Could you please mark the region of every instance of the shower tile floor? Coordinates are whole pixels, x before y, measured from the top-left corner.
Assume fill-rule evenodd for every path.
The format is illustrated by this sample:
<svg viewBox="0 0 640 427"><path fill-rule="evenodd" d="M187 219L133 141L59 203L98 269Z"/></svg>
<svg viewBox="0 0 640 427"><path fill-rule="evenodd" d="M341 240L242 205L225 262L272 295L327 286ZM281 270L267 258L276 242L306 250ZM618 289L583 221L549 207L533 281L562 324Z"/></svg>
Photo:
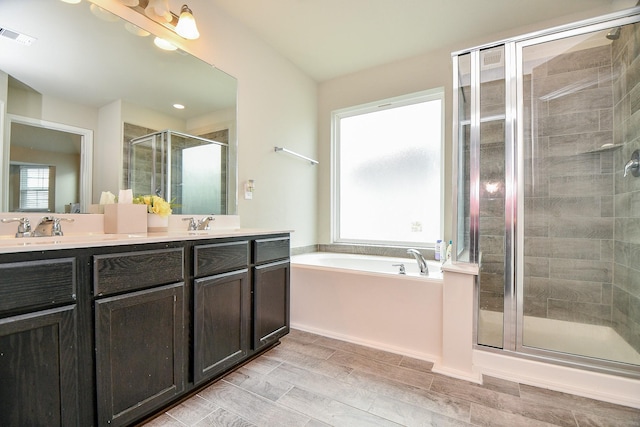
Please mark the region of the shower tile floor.
<svg viewBox="0 0 640 427"><path fill-rule="evenodd" d="M509 426L640 426L640 410L485 376L483 386L433 373L430 363L293 329L279 345L147 423L144 427L173 426L308 426Z"/></svg>
<svg viewBox="0 0 640 427"><path fill-rule="evenodd" d="M549 350L636 365L640 365L640 354L630 345L611 327L535 317L524 316L524 346ZM503 314L495 311L481 310L478 330L479 342L491 346L500 347L502 342L503 320Z"/></svg>

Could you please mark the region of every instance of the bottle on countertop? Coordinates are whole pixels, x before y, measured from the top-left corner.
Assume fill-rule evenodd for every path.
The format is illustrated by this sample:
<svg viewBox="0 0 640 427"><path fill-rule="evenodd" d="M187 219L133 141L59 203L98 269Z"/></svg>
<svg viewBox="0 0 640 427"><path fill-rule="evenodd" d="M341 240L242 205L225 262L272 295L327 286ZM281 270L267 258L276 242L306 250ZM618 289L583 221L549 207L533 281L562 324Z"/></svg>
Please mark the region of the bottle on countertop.
<svg viewBox="0 0 640 427"><path fill-rule="evenodd" d="M434 252L435 260L439 261L440 259L441 261L441 252L442 240L438 239L435 245Z"/></svg>
<svg viewBox="0 0 640 427"><path fill-rule="evenodd" d="M444 240L441 242L440 249L440 260L443 264L446 260L446 243Z"/></svg>
<svg viewBox="0 0 640 427"><path fill-rule="evenodd" d="M446 260L449 260L451 258L452 246L452 240L450 240L446 250Z"/></svg>

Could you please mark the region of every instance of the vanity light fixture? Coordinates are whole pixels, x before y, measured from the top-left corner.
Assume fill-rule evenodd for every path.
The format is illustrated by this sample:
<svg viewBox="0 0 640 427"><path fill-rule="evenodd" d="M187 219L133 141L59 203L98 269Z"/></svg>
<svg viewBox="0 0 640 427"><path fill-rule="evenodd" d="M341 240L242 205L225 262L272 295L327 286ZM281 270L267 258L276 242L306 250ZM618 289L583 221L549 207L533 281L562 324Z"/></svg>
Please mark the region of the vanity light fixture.
<svg viewBox="0 0 640 427"><path fill-rule="evenodd" d="M176 33L184 38L191 40L197 39L200 35L197 27L195 19L190 8L186 4L182 6L181 11L178 22L175 28Z"/></svg>
<svg viewBox="0 0 640 427"><path fill-rule="evenodd" d="M169 10L168 0L119 0L124 4L130 7L137 12L144 15L174 32L185 39L194 40L200 36L193 13L186 3L183 5L179 16Z"/></svg>

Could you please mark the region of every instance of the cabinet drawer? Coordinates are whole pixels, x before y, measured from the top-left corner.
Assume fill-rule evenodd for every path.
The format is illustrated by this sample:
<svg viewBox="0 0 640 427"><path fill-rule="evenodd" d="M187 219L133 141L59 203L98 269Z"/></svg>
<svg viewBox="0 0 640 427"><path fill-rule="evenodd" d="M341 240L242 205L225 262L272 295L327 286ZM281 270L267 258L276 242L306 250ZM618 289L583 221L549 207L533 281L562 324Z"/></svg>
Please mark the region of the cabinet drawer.
<svg viewBox="0 0 640 427"><path fill-rule="evenodd" d="M183 248L163 249L103 255L97 255L93 256L94 280L94 295L100 296L119 292L140 289L151 286L179 282L184 280L184 263Z"/></svg>
<svg viewBox="0 0 640 427"><path fill-rule="evenodd" d="M57 259L9 263L0 265L0 312L7 312L34 307L40 307L74 301L76 297L76 258Z"/></svg>
<svg viewBox="0 0 640 427"><path fill-rule="evenodd" d="M275 260L287 258L290 256L290 241L289 237L279 237L275 238L258 239L253 241L254 263L262 263Z"/></svg>
<svg viewBox="0 0 640 427"><path fill-rule="evenodd" d="M243 268L247 267L249 260L249 248L248 241L240 241L236 242L231 242L206 245L199 245L194 248L195 277L202 277Z"/></svg>

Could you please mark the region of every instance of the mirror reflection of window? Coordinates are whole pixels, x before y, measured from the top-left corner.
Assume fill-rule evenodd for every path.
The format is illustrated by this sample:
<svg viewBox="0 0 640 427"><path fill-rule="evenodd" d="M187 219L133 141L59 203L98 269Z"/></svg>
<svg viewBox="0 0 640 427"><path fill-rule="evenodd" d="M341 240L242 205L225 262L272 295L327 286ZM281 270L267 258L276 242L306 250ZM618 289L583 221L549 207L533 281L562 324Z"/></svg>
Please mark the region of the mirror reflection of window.
<svg viewBox="0 0 640 427"><path fill-rule="evenodd" d="M55 208L55 182L56 170L55 166L37 165L26 165L12 164L10 167L10 207L12 211L23 212L52 212Z"/></svg>

